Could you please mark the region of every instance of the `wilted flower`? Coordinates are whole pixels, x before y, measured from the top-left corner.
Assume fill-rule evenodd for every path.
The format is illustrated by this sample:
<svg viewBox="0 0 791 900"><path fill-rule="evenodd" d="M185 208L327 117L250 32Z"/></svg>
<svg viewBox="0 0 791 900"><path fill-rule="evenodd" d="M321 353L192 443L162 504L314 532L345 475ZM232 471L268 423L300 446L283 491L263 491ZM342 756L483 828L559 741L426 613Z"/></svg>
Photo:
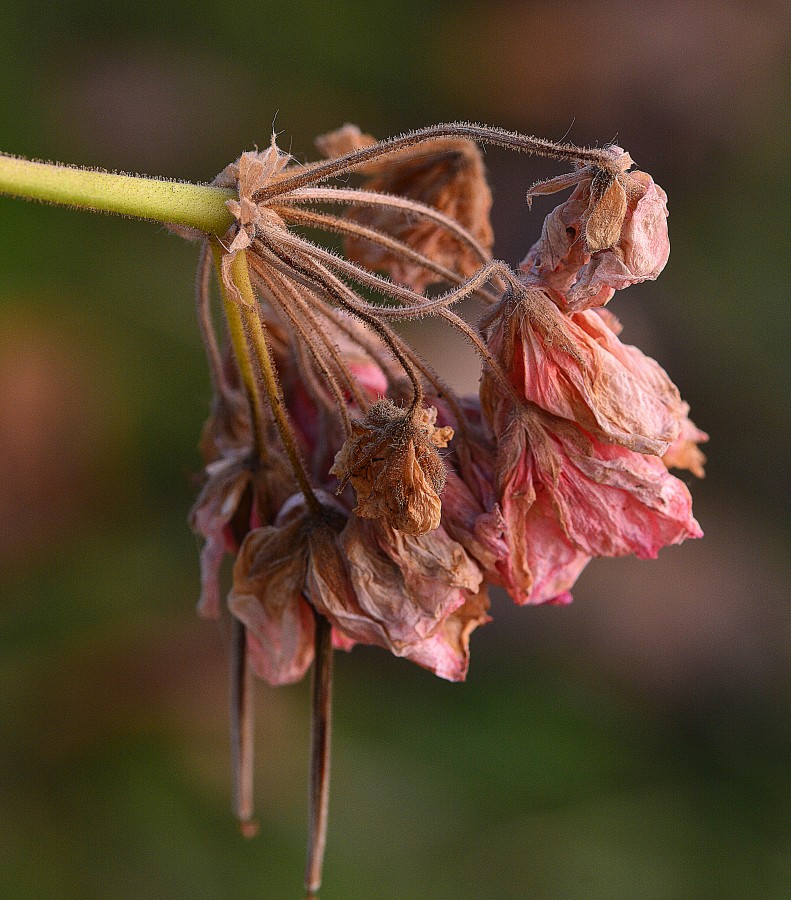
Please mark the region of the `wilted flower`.
<svg viewBox="0 0 791 900"><path fill-rule="evenodd" d="M414 535L420 535L439 527L441 512L440 494L445 484L445 467L436 449L446 447L453 434L451 427L435 428L437 411L433 408L411 411L398 408L392 401L382 399L372 405L362 422L352 422L352 433L338 453L331 471L340 479L342 488L349 480L356 491L358 502L355 512L363 518L381 518L398 530Z"/></svg>
<svg viewBox="0 0 791 900"><path fill-rule="evenodd" d="M576 311L606 304L617 290L658 277L667 262L669 255L666 194L647 173L638 171L616 176L603 196L596 186L600 176L579 168L573 175L578 185L570 197L546 218L540 240L531 248L521 266L531 284L549 289L562 309ZM534 186L528 196L553 192L572 185L562 177ZM607 215L598 215L603 208Z"/></svg>

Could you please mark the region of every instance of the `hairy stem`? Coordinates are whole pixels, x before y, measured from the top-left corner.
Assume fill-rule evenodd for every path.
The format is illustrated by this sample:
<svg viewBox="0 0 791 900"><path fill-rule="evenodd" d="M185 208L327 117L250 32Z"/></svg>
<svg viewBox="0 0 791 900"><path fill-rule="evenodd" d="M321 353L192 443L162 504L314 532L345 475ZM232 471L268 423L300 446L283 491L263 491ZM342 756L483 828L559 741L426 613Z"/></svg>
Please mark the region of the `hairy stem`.
<svg viewBox="0 0 791 900"><path fill-rule="evenodd" d="M224 203L236 197L235 191L207 185L172 181L71 167L59 164L36 162L0 154L0 193L93 211L110 213L190 227L210 234L223 235L233 220Z"/></svg>
<svg viewBox="0 0 791 900"><path fill-rule="evenodd" d="M317 183L333 176L357 169L377 158L441 137L463 137L482 143L556 159L563 159L587 162L606 167L612 162L612 155L605 150L578 147L569 143L556 143L548 140L488 126L464 122L455 122L426 127L359 149L327 162L307 168L301 173L286 177L255 193L254 199L261 201L287 193L297 188ZM427 148L427 156L432 153Z"/></svg>
<svg viewBox="0 0 791 900"><path fill-rule="evenodd" d="M317 612L316 617L315 650L312 684L311 750L310 762L308 844L305 877L305 886L309 894L314 894L321 885L323 863L326 840L329 794L331 730L332 674L332 657L331 624Z"/></svg>
<svg viewBox="0 0 791 900"><path fill-rule="evenodd" d="M258 825L253 818L253 729L254 717L252 683L252 675L247 658L246 627L233 616L231 638L231 684L230 697L231 749L234 792L234 811L243 837L254 837L258 831Z"/></svg>
<svg viewBox="0 0 791 900"><path fill-rule="evenodd" d="M288 420L284 402L259 313L257 301L251 284L245 251L238 251L230 265L230 274L243 302L237 309L243 323L260 371L262 383L285 452L291 465L292 470L309 507L314 514L320 512L321 506L313 491L299 451L294 433Z"/></svg>

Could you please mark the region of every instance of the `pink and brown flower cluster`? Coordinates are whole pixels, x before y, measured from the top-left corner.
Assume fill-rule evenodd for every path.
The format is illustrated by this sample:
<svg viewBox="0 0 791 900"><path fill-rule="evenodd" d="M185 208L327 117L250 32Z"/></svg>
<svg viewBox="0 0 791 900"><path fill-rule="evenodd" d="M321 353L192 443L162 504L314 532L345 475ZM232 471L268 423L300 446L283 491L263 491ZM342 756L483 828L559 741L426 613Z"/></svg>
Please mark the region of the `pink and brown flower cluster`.
<svg viewBox="0 0 791 900"><path fill-rule="evenodd" d="M619 147L590 152L525 138L575 166L571 173L532 187L531 197L573 187L573 193L546 217L542 232L517 272L491 258L490 194L472 125L379 144L350 125L318 141L326 161L300 166L275 146L243 156L220 177L240 193L228 206L235 220L219 254L227 305L247 303L231 274L236 255L244 252L256 302L255 317L266 344L245 370L243 338L252 341L249 321L241 337L210 348L215 364L215 405L203 439L207 481L191 515L194 529L203 537L201 614L220 614L220 564L227 553L235 558L228 608L245 627L252 667L270 685L300 680L313 661L317 616L330 622L335 647L374 644L456 682L467 675L470 633L488 620L488 586L502 586L518 604L568 603L578 575L593 556L655 557L662 547L701 535L685 483L668 471L673 466L703 476L702 434L689 419L687 404L660 365L620 339L618 320L604 308L616 291L659 275L669 258L666 195ZM430 314L463 331L481 353L483 368L479 397L458 397L402 339L391 323ZM463 297L476 297L484 308L478 328L463 322L451 307ZM312 242L313 228L342 236L343 255ZM266 388L260 354L269 352L278 386ZM491 130L478 139L508 146L508 133ZM358 185L326 183L350 172L362 175Z"/></svg>

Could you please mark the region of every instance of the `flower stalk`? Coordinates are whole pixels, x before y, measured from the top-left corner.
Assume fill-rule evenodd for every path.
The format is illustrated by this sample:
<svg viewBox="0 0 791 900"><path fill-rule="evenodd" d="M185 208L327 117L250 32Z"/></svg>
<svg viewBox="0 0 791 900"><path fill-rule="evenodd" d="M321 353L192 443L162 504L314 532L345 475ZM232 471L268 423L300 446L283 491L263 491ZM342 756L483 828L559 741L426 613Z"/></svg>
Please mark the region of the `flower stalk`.
<svg viewBox="0 0 791 900"><path fill-rule="evenodd" d="M258 832L258 824L253 818L253 750L254 704L252 674L248 661L246 628L235 616L232 620L231 641L230 717L231 725L231 749L234 790L234 812L238 821L241 834L245 837L254 837Z"/></svg>
<svg viewBox="0 0 791 900"><path fill-rule="evenodd" d="M234 197L234 192L221 187L99 171L49 163L38 162L0 154L0 193L93 211L104 212L194 228L209 234L222 235L232 223L232 218L225 206L226 201Z"/></svg>
<svg viewBox="0 0 791 900"><path fill-rule="evenodd" d="M312 681L311 751L310 755L308 847L305 877L305 887L309 896L315 894L321 886L323 862L326 843L329 795L333 653L330 623L321 614L316 614L315 653Z"/></svg>

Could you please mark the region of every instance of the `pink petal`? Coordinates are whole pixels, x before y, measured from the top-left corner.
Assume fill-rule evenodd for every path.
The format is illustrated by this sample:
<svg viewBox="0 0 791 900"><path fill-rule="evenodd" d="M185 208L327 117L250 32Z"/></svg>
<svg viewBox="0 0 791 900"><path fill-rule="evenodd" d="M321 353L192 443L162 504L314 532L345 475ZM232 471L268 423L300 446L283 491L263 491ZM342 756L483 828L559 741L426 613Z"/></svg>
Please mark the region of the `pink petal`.
<svg viewBox="0 0 791 900"><path fill-rule="evenodd" d="M566 534L581 550L595 556L620 556L632 553L642 558L654 558L662 547L703 535L692 514L690 494L682 481L670 475L660 459L637 453L620 446L599 442L571 424L534 420L530 426L530 441L535 454L536 476L545 487Z"/></svg>
<svg viewBox="0 0 791 900"><path fill-rule="evenodd" d="M682 406L678 391L662 368L635 348L621 343L617 336L594 311L585 311L570 317L563 315L542 291L531 291L510 315L506 314L495 324L489 343L490 349L506 366L517 389L526 399L552 414L577 423L604 440L616 442L637 451L661 455L678 434Z"/></svg>

